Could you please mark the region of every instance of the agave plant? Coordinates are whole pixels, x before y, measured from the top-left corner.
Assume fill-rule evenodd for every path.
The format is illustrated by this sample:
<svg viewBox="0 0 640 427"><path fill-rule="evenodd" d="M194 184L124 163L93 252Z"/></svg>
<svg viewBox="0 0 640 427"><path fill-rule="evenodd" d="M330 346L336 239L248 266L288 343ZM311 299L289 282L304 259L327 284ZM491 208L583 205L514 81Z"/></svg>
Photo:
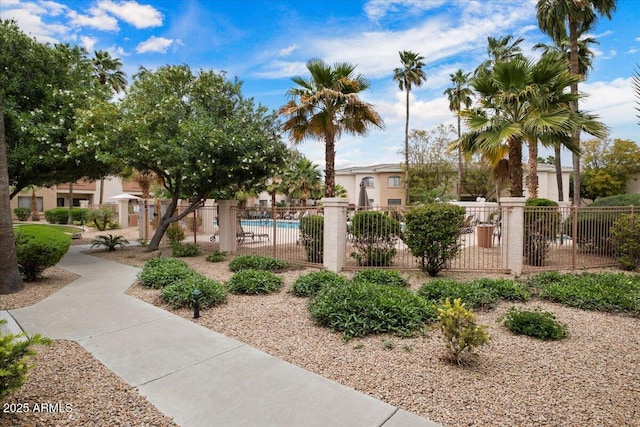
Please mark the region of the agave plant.
<svg viewBox="0 0 640 427"><path fill-rule="evenodd" d="M94 240L92 242L91 248L98 247L106 247L108 251L115 251L117 247L123 248L130 242L121 235L115 236L111 234L107 235L100 235Z"/></svg>

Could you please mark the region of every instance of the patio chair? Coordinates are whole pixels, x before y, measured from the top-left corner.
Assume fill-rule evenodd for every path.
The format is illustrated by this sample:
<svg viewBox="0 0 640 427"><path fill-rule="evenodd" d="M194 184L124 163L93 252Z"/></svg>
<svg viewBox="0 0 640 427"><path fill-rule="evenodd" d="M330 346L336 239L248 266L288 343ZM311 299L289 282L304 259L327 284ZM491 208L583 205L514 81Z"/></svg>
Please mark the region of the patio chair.
<svg viewBox="0 0 640 427"><path fill-rule="evenodd" d="M491 224L494 226L492 239L492 243L495 244L496 239L499 246L500 245L501 237L501 213L496 214L491 220Z"/></svg>
<svg viewBox="0 0 640 427"><path fill-rule="evenodd" d="M251 231L244 231L243 227L239 217L236 224L236 237L239 243L244 243L247 238L251 238L252 241L255 241L255 238L259 238L260 242L265 237L269 242L270 238L268 233L255 233Z"/></svg>

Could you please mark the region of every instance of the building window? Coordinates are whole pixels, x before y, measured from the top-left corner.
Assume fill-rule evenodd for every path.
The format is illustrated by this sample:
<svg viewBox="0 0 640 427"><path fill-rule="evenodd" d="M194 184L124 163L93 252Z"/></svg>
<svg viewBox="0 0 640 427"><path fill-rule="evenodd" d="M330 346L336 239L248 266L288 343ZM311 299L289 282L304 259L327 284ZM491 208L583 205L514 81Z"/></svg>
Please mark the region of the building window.
<svg viewBox="0 0 640 427"><path fill-rule="evenodd" d="M65 205L65 198L61 197L59 197L56 199L56 203L57 207L64 207Z"/></svg>
<svg viewBox="0 0 640 427"><path fill-rule="evenodd" d="M268 207L269 205L269 201L264 199L260 199L259 202L259 206L262 207Z"/></svg>
<svg viewBox="0 0 640 427"><path fill-rule="evenodd" d="M361 180L365 182L366 189L367 188L374 188L374 181L373 177L366 177Z"/></svg>
<svg viewBox="0 0 640 427"><path fill-rule="evenodd" d="M27 196L19 196L18 199L18 207L23 208L27 208L31 209L31 197ZM41 197L36 197L37 208L39 212L43 212L43 198Z"/></svg>
<svg viewBox="0 0 640 427"><path fill-rule="evenodd" d="M390 206L399 206L402 204L401 199L388 199L387 205Z"/></svg>
<svg viewBox="0 0 640 427"><path fill-rule="evenodd" d="M399 176L391 176L387 178L388 183L388 187L401 187L402 185L402 178Z"/></svg>

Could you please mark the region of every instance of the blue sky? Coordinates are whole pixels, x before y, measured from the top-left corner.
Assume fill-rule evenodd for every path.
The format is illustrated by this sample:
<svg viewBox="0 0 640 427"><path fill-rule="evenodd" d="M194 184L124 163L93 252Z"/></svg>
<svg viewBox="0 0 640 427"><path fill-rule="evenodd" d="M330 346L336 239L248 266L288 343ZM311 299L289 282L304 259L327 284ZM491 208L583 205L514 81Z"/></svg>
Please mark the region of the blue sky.
<svg viewBox="0 0 640 427"><path fill-rule="evenodd" d="M439 124L456 122L443 92L450 84L449 75L459 68L468 73L486 58L486 38L510 35L524 38L523 49L529 56L538 56L530 47L539 42L550 43L549 39L539 31L535 16L535 0L262 0L56 0L0 0L0 16L4 19L14 18L23 30L44 42L66 42L83 46L90 52L101 49L121 58L129 78L141 65L152 69L165 64L188 64L194 69L202 68L227 71L230 77L237 77L244 82L243 93L274 110L287 103L286 90L292 87L291 76L306 76L305 62L311 58L320 58L330 63L347 61L357 65L357 70L371 80L371 88L361 97L374 105L385 121L386 130L373 130L367 137L343 136L337 146L336 167L401 162L405 118L404 94L392 79L393 70L400 65L398 52L406 49L425 56L427 82L411 92L411 128L431 129ZM600 19L592 35L601 43L593 48L596 53L593 70L580 89L589 96L580 107L597 114L610 129L610 137L640 141L636 105L630 79L636 63L640 63L640 2L636 0L618 0L618 9L612 20ZM298 147L307 157L323 167L324 149L321 143L308 141ZM564 155L563 164L570 164L570 155Z"/></svg>

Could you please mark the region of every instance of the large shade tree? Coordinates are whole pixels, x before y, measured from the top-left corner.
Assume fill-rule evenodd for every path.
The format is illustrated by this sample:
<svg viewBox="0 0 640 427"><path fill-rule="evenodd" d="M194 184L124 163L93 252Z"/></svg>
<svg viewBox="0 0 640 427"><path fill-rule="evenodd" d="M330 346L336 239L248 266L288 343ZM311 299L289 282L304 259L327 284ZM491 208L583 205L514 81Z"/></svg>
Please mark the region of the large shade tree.
<svg viewBox="0 0 640 427"><path fill-rule="evenodd" d="M469 81L470 73L465 73L460 69L454 73L449 75L453 86L445 90L444 93L448 97L449 103L449 109L456 114L457 122L457 133L459 139L461 136L461 117L460 113L464 105L465 110L471 107L473 92L469 85ZM464 165L462 148L458 147L458 185L457 190L458 198L460 199L463 187Z"/></svg>
<svg viewBox="0 0 640 427"><path fill-rule="evenodd" d="M335 166L336 142L343 133L355 135L367 135L372 127L384 128L384 122L372 105L361 100L359 95L371 85L363 75L354 73L356 66L348 63L337 63L331 66L319 59L310 59L306 65L311 78L297 76L291 79L297 85L286 92L292 99L279 110L286 119L284 129L293 143L297 144L308 138L325 142L325 197L335 197Z"/></svg>
<svg viewBox="0 0 640 427"><path fill-rule="evenodd" d="M570 47L570 73L580 77L579 35L585 33L593 28L599 16L604 16L610 20L616 9L617 0L537 0L537 18L540 29L551 37L556 43L568 38ZM575 129L572 145L577 148L573 155L574 180L573 185L573 205L580 206L580 157L579 153L580 143L580 129ZM578 103L578 81L571 85L570 91L577 97L572 104L572 111L577 112L579 108Z"/></svg>
<svg viewBox="0 0 640 427"><path fill-rule="evenodd" d="M425 65L424 60L425 58L418 53L406 50L399 52L400 59L402 66L394 69L393 79L398 82L399 89L406 92L406 98L405 100L406 108L404 142L405 162L405 181L404 185L405 189L405 204L409 203L409 171L410 167L409 158L409 140L410 92L414 86L419 87L428 79L423 69Z"/></svg>
<svg viewBox="0 0 640 427"><path fill-rule="evenodd" d="M186 65L161 67L156 71L141 70L136 76L121 104L121 115L117 125L122 138L118 150L122 159L130 166L141 172L153 172L159 179L170 198L168 207L162 216L147 251L156 250L164 233L171 223L178 221L199 207L209 198L232 199L237 192L266 188L267 180L281 168L286 154L286 146L281 140L275 115L242 94L240 81L229 81L225 75L206 70L194 72ZM180 214L176 210L180 199L190 202Z"/></svg>

